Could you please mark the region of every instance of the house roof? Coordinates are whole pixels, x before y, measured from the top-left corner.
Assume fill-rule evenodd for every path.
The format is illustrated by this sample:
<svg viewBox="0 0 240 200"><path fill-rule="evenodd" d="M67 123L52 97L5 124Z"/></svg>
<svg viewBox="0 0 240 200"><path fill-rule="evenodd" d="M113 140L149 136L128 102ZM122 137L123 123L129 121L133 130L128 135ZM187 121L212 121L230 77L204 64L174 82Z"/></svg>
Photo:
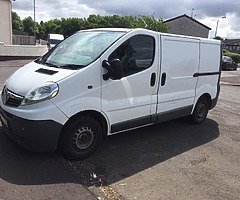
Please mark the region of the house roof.
<svg viewBox="0 0 240 200"><path fill-rule="evenodd" d="M175 17L164 21L164 23L166 23L180 18L185 17L195 22L196 23L197 23L202 26L208 29L209 30L211 30L211 28L203 24L189 16L185 14L178 16Z"/></svg>
<svg viewBox="0 0 240 200"><path fill-rule="evenodd" d="M230 45L240 45L240 39L225 39L224 42L225 44Z"/></svg>

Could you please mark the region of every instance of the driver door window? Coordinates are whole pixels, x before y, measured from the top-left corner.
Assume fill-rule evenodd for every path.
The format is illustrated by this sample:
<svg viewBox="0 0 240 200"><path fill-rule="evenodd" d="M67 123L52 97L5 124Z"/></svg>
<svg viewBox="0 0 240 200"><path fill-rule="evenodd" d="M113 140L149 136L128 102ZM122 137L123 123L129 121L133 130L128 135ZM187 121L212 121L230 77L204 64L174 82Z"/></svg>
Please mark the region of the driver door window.
<svg viewBox="0 0 240 200"><path fill-rule="evenodd" d="M155 41L153 37L145 35L136 35L126 41L115 50L108 58L109 62L114 59L119 59L122 61L123 71L123 77L128 76L137 73L146 69L150 67L154 61L154 57Z"/></svg>

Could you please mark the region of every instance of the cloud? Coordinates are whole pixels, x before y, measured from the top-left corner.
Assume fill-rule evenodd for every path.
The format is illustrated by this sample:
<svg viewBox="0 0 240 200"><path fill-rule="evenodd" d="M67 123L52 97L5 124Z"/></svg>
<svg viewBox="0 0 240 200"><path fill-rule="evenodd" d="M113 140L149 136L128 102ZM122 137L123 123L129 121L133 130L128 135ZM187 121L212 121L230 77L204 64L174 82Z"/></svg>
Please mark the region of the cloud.
<svg viewBox="0 0 240 200"><path fill-rule="evenodd" d="M227 13L233 13L238 14L240 9L240 5L239 1L229 1L221 0L215 1L204 0L200 1L197 1L193 6L198 9L200 13L206 16L216 17L225 16L226 16Z"/></svg>
<svg viewBox="0 0 240 200"><path fill-rule="evenodd" d="M91 14L95 14L106 15L106 11L98 11L93 8L88 7L86 4L80 4L76 1L64 0L37 0L36 3L36 21L40 22L41 21L48 21L46 20L57 18L78 17L80 18L89 16ZM33 18L33 5L32 0L17 0L13 2L13 11L15 11L19 14L21 18L24 18L30 16Z"/></svg>
<svg viewBox="0 0 240 200"><path fill-rule="evenodd" d="M59 0L43 0L43 3L50 4L58 4L62 2Z"/></svg>
<svg viewBox="0 0 240 200"><path fill-rule="evenodd" d="M163 0L147 0L143 1L137 0L120 0L122 1L116 0L97 0L99 1L91 0L78 0L78 4L85 4L89 7L94 9L98 9L105 10L107 13L125 15L137 15L141 14L150 15L155 12L156 17L170 18L177 15L187 13L185 14L190 14L193 7L198 13L201 17L206 16L217 17L222 15L226 15L226 13L239 13L240 5L239 1L213 0L215 1L203 0L199 1L193 0L167 0L169 1Z"/></svg>
<svg viewBox="0 0 240 200"><path fill-rule="evenodd" d="M176 3L170 4L169 1L153 0L148 0L144 2L145 1L135 0L130 1L128 0L110 0L112 1L106 0L95 1L93 0L77 0L80 4L84 3L85 4L89 7L91 8L103 10L110 14L129 15L136 15L134 16L143 15L152 15L154 12L154 16L157 17L169 18L177 14L181 14L187 12L185 11L189 11L189 9L181 3L178 3L181 2L176 0L173 2L178 2L177 6Z"/></svg>
<svg viewBox="0 0 240 200"><path fill-rule="evenodd" d="M13 8L16 10L21 10L28 11L33 10L33 1L25 0L17 0L19 1L14 1L13 4Z"/></svg>

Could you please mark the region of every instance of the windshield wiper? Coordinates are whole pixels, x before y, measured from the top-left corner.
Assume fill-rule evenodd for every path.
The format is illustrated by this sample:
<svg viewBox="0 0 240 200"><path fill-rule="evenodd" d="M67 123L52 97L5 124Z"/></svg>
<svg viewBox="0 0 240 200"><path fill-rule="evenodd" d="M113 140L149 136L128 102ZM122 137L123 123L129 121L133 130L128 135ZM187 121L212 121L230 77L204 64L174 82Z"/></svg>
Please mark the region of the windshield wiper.
<svg viewBox="0 0 240 200"><path fill-rule="evenodd" d="M60 66L58 66L58 65L51 62L47 62L43 60L39 59L38 59L34 61L36 62L36 63L45 65L51 67L60 68Z"/></svg>
<svg viewBox="0 0 240 200"><path fill-rule="evenodd" d="M67 64L59 66L61 68L70 69L74 70L86 67L86 65L82 65L72 64Z"/></svg>
<svg viewBox="0 0 240 200"><path fill-rule="evenodd" d="M53 63L49 62L41 62L41 64L46 65L50 67L60 68L61 67Z"/></svg>
<svg viewBox="0 0 240 200"><path fill-rule="evenodd" d="M42 58L39 58L33 61L36 63L41 64L42 62Z"/></svg>

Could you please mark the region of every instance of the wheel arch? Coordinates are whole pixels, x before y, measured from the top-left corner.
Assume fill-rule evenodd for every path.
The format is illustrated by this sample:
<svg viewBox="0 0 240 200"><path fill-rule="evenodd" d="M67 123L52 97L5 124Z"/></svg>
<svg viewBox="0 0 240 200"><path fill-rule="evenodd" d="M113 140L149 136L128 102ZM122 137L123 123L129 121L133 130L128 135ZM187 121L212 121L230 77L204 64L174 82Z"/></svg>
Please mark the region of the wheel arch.
<svg viewBox="0 0 240 200"><path fill-rule="evenodd" d="M208 93L204 93L200 96L199 96L193 107L192 112L194 111L196 105L199 100L199 99L203 97L207 99L209 103L209 110L210 110L212 103L212 98L210 94Z"/></svg>
<svg viewBox="0 0 240 200"><path fill-rule="evenodd" d="M103 135L104 137L107 136L108 130L108 122L106 118L101 112L94 110L86 110L79 112L70 117L64 125L61 131L59 136L58 141L58 143L64 131L71 123L73 121L80 117L85 116L91 117L98 121L101 127L102 127Z"/></svg>

